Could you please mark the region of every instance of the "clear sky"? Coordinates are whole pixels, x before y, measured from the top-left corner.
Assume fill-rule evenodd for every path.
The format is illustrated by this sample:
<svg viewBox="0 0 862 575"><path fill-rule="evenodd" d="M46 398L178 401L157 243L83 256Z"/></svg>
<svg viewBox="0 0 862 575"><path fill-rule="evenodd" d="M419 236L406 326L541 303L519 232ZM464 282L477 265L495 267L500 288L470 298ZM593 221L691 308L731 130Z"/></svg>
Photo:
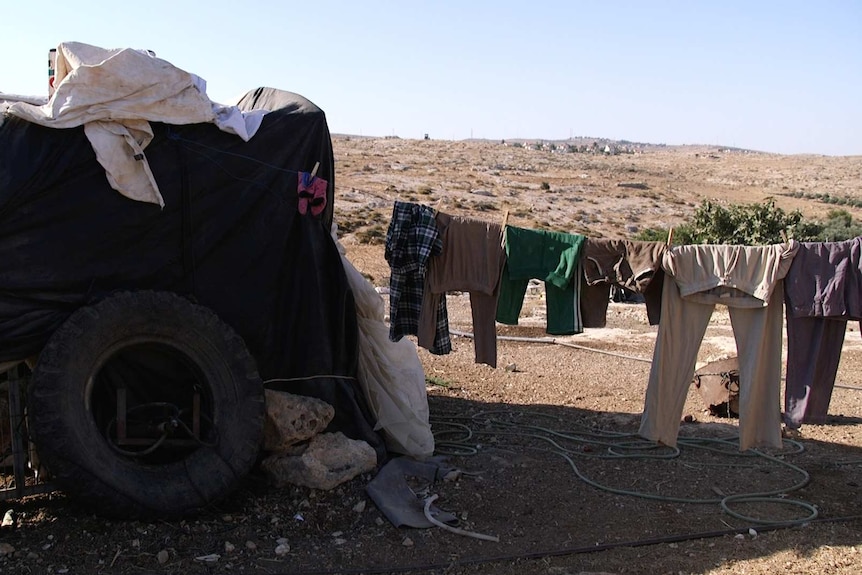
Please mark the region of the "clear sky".
<svg viewBox="0 0 862 575"><path fill-rule="evenodd" d="M4 0L0 18L0 92L34 95L47 94L47 51L63 41L78 41L106 48L149 48L174 65L207 80L210 99L224 103L260 85L298 92L323 108L333 133L422 138L426 132L434 139L602 137L652 143L725 145L788 154L862 155L862 0L612 0L437 0L303 0L214 0L76 1L72 2Z"/></svg>

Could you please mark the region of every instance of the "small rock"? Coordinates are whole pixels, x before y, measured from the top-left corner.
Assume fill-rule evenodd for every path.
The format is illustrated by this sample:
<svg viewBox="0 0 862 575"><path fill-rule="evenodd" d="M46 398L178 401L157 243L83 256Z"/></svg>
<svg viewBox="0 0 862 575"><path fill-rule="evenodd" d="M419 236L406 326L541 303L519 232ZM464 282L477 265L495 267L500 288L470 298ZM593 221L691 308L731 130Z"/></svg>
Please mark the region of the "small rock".
<svg viewBox="0 0 862 575"><path fill-rule="evenodd" d="M375 523L378 527L384 525L384 520L380 517L376 517L375 519Z"/></svg>
<svg viewBox="0 0 862 575"><path fill-rule="evenodd" d="M168 560L169 559L169 555L167 551L163 549L158 552L156 556L157 561L160 565L164 565Z"/></svg>
<svg viewBox="0 0 862 575"><path fill-rule="evenodd" d="M5 555L10 555L15 552L15 548L9 544L4 542L0 542L0 557L7 556Z"/></svg>
<svg viewBox="0 0 862 575"><path fill-rule="evenodd" d="M235 546L235 545L230 542L226 541L224 544L224 547L225 553L230 553L234 551L236 547Z"/></svg>
<svg viewBox="0 0 862 575"><path fill-rule="evenodd" d="M459 470L452 470L445 474L443 478L444 482L454 482L459 480L463 472Z"/></svg>
<svg viewBox="0 0 862 575"><path fill-rule="evenodd" d="M508 372L517 372L517 367L516 363L510 363L505 366L505 371Z"/></svg>
<svg viewBox="0 0 862 575"><path fill-rule="evenodd" d="M256 543L250 540L249 540L245 542L245 548L251 551L256 551L257 547Z"/></svg>
<svg viewBox="0 0 862 575"><path fill-rule="evenodd" d="M366 505L366 501L364 500L360 500L352 509L353 511L357 513L361 513L365 511Z"/></svg>
<svg viewBox="0 0 862 575"><path fill-rule="evenodd" d="M738 540L742 540L746 537L741 533L736 535L735 536L734 538Z"/></svg>
<svg viewBox="0 0 862 575"><path fill-rule="evenodd" d="M412 547L414 544L413 540L408 537L405 537L402 542L402 546L408 547Z"/></svg>
<svg viewBox="0 0 862 575"><path fill-rule="evenodd" d="M290 545L286 543L281 543L276 546L275 550L275 554L280 557L286 555L290 552Z"/></svg>
<svg viewBox="0 0 862 575"><path fill-rule="evenodd" d="M16 522L16 518L14 510L10 509L5 512L2 521L0 524L0 526L5 527L14 527Z"/></svg>

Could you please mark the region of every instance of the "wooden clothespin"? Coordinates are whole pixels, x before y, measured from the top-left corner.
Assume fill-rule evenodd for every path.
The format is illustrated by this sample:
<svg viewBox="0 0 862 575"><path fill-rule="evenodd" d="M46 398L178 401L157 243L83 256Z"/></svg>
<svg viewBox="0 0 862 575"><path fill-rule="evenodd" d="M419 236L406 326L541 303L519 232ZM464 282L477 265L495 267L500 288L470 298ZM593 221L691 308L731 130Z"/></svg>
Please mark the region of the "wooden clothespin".
<svg viewBox="0 0 862 575"><path fill-rule="evenodd" d="M507 241L507 227L509 215L509 210L505 208L503 215L501 231L500 242L501 247L505 250Z"/></svg>
<svg viewBox="0 0 862 575"><path fill-rule="evenodd" d="M312 179L315 177L318 170L320 166L320 161L316 161L314 166L312 170L310 175Z"/></svg>
<svg viewBox="0 0 862 575"><path fill-rule="evenodd" d="M435 218L439 211L443 201L443 200L442 196L437 202L434 208L433 209L433 214Z"/></svg>
<svg viewBox="0 0 862 575"><path fill-rule="evenodd" d="M666 244L669 248L672 244L674 231L674 227L671 227L668 232L667 242Z"/></svg>

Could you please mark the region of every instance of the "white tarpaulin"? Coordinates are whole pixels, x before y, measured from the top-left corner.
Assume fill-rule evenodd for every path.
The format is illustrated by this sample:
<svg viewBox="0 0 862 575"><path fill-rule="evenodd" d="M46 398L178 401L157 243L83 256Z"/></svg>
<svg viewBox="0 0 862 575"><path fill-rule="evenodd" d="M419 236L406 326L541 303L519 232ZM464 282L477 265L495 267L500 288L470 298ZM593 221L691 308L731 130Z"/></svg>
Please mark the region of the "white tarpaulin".
<svg viewBox="0 0 862 575"><path fill-rule="evenodd" d="M165 205L143 152L152 139L151 121L178 125L198 123L214 123L224 131L236 134L246 141L251 138L260 125L263 111L244 114L235 107L214 103L206 96L206 85L202 79L142 50L128 49L105 49L70 41L58 45L53 96L42 106L19 101L8 106L8 113L43 126L58 128L70 128L82 125L101 165L105 168L111 186L125 196L135 200Z"/></svg>
<svg viewBox="0 0 862 575"><path fill-rule="evenodd" d="M429 420L430 413L425 385L425 373L414 344L406 338L396 342L389 340L389 328L384 322L385 306L383 300L374 287L347 259L343 247L337 239L336 226L333 225L332 234L342 258L342 262L355 300L359 333L358 380L377 422L375 429L383 431L387 448L391 451L421 459L431 456L434 450L434 439Z"/></svg>

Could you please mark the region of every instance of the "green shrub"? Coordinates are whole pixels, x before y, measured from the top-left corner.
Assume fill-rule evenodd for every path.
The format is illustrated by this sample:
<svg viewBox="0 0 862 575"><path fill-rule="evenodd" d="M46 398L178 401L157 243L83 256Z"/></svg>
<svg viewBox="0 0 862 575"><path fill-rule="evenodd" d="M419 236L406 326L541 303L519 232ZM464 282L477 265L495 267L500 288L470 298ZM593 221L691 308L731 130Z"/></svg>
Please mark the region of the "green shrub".
<svg viewBox="0 0 862 575"><path fill-rule="evenodd" d="M632 238L636 241L653 241L666 242L667 240L669 230L665 230L654 228L646 228L648 229L643 229L637 232Z"/></svg>
<svg viewBox="0 0 862 575"><path fill-rule="evenodd" d="M380 225L374 225L363 230L357 231L355 234L360 243L375 245L383 244L385 242L386 232Z"/></svg>
<svg viewBox="0 0 862 575"><path fill-rule="evenodd" d="M704 201L696 210L691 219L674 230L673 243L677 245L696 244L761 245L781 243L787 238L802 241L841 241L862 235L862 224L854 221L852 215L843 209L834 209L829 211L825 222L806 221L798 210L788 213L775 205L773 200L767 199L762 203L734 204L724 207L709 201ZM643 229L634 236L635 241L667 241L668 230Z"/></svg>
<svg viewBox="0 0 862 575"><path fill-rule="evenodd" d="M826 221L820 224L820 228L816 241L841 241L853 238L858 236L862 236L862 225L858 222L854 222L852 215L844 209L836 209L828 211Z"/></svg>
<svg viewBox="0 0 862 575"><path fill-rule="evenodd" d="M803 216L798 210L788 213L775 205L774 200L768 199L761 203L743 204L734 204L724 207L709 201L704 201L696 210L691 222L691 243L704 244L759 245L782 243L784 237L805 240L812 239L807 236L810 232L801 227Z"/></svg>

